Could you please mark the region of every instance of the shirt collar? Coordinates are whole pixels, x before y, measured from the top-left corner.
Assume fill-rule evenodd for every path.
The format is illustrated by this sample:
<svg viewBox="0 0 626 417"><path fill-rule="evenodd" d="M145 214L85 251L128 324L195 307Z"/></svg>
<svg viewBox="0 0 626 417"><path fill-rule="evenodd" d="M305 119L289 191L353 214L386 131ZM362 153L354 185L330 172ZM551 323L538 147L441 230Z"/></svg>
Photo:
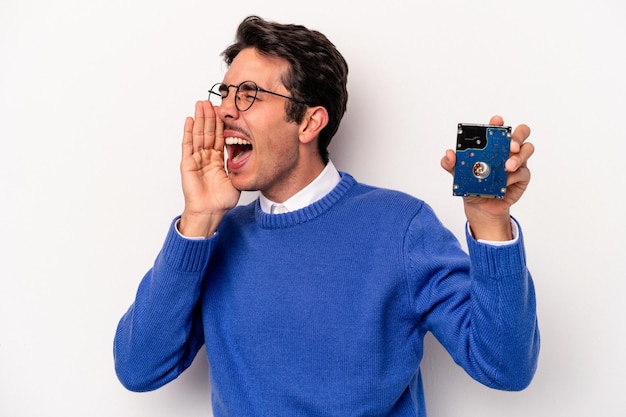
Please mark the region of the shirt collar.
<svg viewBox="0 0 626 417"><path fill-rule="evenodd" d="M323 171L309 184L304 188L282 203L288 212L298 210L307 206L319 200L328 194L341 180L341 176L330 160ZM259 197L261 208L265 213L271 213L273 205L278 204L270 200L260 193Z"/></svg>

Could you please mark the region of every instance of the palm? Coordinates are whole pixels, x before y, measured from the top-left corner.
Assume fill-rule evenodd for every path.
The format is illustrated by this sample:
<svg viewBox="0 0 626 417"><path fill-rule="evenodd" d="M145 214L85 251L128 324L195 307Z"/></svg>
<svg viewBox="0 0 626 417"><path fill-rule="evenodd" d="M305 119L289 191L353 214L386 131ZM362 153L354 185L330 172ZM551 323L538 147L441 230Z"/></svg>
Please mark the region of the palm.
<svg viewBox="0 0 626 417"><path fill-rule="evenodd" d="M227 211L236 205L239 199L240 193L232 184L224 168L224 156L223 151L212 149L202 149L185 156L181 162L181 169L183 192L185 196L186 207L189 211L200 214L213 211Z"/></svg>
<svg viewBox="0 0 626 417"><path fill-rule="evenodd" d="M509 185L504 198L500 199L475 197L468 197L464 199L465 207L465 211L480 210L487 215L494 218L495 218L509 212L511 206L519 200L525 191L528 185L527 181L522 182L516 182Z"/></svg>

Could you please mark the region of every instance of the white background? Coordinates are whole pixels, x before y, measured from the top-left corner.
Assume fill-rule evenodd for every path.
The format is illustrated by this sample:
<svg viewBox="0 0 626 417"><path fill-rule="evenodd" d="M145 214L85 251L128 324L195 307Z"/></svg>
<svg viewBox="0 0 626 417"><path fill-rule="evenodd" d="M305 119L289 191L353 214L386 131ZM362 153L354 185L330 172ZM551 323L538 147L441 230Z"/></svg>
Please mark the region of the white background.
<svg viewBox="0 0 626 417"><path fill-rule="evenodd" d="M429 416L626 416L626 336L625 331L626 223L619 207L623 197L626 96L626 3L620 0L572 1L405 1L337 2L252 1L3 0L0 9L0 416L211 416L206 359L201 355L182 377L154 393L135 394L122 389L113 372L112 341L116 323L132 301L138 283L160 249L170 221L183 208L178 169L182 124L211 84L221 80L225 69L219 54L233 39L237 24L249 13L287 23L301 23L325 33L344 54L350 66L348 113L330 151L335 164L361 181L404 191L427 200L451 229L464 240L461 200L451 196L451 178L438 165L445 148L453 147L457 122L487 122L492 114L501 114L509 124L528 123L537 150L530 163L534 177L530 188L513 212L523 225L530 267L536 283L542 347L538 371L531 387L520 393L497 392L480 386L457 367L434 339L428 337L423 367Z"/></svg>

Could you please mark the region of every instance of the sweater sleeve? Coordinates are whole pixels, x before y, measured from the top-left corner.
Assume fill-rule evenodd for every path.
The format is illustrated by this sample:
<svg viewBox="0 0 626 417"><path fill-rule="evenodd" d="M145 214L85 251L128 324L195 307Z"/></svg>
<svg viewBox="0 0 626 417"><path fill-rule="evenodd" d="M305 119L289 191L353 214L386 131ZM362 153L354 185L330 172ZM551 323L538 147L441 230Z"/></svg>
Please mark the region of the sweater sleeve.
<svg viewBox="0 0 626 417"><path fill-rule="evenodd" d="M528 386L535 373L539 349L539 332L537 324L535 294L531 276L527 268L521 230L517 242L503 246L495 246L479 242L467 234L469 257L460 247L455 237L441 225L430 208L426 206L414 220L408 231L407 246L411 276L409 283L412 308L418 320L426 331L431 331L461 367L473 378L491 388L506 390L521 390Z"/></svg>
<svg viewBox="0 0 626 417"><path fill-rule="evenodd" d="M120 320L114 339L114 355L115 369L120 382L128 389L134 391L150 391L162 386L179 376L191 363L204 342L200 311L197 307L202 281L211 250L212 239L202 240L190 240L182 238L175 229L175 220L171 225L164 244L154 264L141 281L134 302Z"/></svg>

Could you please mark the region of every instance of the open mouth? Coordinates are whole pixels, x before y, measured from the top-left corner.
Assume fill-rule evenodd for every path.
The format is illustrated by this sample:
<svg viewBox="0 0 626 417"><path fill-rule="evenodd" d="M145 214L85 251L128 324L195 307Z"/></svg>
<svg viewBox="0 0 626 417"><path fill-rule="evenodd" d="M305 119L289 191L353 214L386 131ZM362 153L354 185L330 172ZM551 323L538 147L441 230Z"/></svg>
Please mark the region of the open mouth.
<svg viewBox="0 0 626 417"><path fill-rule="evenodd" d="M244 139L236 137L228 137L224 139L227 147L229 157L229 161L234 164L236 164L244 159L249 153L252 149L252 144L248 141Z"/></svg>

